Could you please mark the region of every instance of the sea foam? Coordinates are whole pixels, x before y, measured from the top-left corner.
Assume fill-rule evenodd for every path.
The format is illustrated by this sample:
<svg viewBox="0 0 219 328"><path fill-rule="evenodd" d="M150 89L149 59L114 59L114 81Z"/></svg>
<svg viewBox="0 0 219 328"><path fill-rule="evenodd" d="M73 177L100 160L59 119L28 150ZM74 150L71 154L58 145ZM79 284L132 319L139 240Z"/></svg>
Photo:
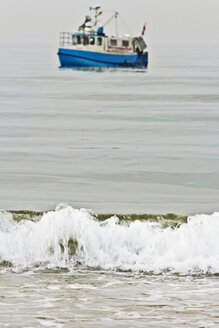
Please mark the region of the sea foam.
<svg viewBox="0 0 219 328"><path fill-rule="evenodd" d="M95 219L91 212L84 209L78 210L68 206L59 206L56 210L45 213L39 220L22 220L18 222L14 221L11 213L0 211L0 262L2 268L7 264L14 268L21 269L36 268L67 268L71 270L78 266L82 267L109 270L126 270L148 272L158 274L164 272L169 272L183 274L210 273L214 274L219 273L219 212L211 215L197 215L189 217L187 222L174 229L170 227L165 228L158 222L143 221L137 220L122 224L116 216L101 222Z"/></svg>

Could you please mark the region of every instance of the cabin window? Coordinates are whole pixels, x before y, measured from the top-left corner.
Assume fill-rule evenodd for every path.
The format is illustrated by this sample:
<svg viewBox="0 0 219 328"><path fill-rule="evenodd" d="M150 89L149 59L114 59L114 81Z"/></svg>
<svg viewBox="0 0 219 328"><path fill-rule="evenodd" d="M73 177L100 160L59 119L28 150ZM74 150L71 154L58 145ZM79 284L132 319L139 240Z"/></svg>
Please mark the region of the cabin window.
<svg viewBox="0 0 219 328"><path fill-rule="evenodd" d="M88 37L87 36L83 36L83 45L87 45L88 43Z"/></svg>
<svg viewBox="0 0 219 328"><path fill-rule="evenodd" d="M75 45L77 44L77 37L76 36L72 36L72 44Z"/></svg>
<svg viewBox="0 0 219 328"><path fill-rule="evenodd" d="M81 37L79 36L77 36L77 44L81 44Z"/></svg>
<svg viewBox="0 0 219 328"><path fill-rule="evenodd" d="M95 38L93 37L89 37L89 44L91 45L95 45Z"/></svg>
<svg viewBox="0 0 219 328"><path fill-rule="evenodd" d="M125 47L129 47L129 41L127 40L122 40L122 46Z"/></svg>
<svg viewBox="0 0 219 328"><path fill-rule="evenodd" d="M117 40L115 39L111 39L110 41L110 45L113 46L117 46Z"/></svg>
<svg viewBox="0 0 219 328"><path fill-rule="evenodd" d="M102 39L103 38L99 37L97 39L97 45L100 46L102 45Z"/></svg>

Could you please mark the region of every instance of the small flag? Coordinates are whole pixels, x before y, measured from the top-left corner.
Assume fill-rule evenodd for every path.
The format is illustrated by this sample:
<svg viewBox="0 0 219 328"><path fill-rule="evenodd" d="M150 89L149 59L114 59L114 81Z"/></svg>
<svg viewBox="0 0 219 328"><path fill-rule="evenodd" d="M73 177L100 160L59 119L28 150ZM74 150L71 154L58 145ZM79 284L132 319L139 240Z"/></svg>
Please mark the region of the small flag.
<svg viewBox="0 0 219 328"><path fill-rule="evenodd" d="M145 23L142 30L142 35L143 37L146 29L146 23Z"/></svg>
<svg viewBox="0 0 219 328"><path fill-rule="evenodd" d="M97 17L101 15L102 15L103 12L102 11L98 13L97 16Z"/></svg>

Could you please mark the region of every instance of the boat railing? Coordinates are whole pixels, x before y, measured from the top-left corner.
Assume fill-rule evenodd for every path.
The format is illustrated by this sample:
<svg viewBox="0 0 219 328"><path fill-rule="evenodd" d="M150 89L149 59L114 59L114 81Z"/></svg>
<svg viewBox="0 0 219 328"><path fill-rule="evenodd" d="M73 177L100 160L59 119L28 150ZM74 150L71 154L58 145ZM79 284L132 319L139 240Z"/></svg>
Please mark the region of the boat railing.
<svg viewBox="0 0 219 328"><path fill-rule="evenodd" d="M70 32L61 32L59 38L59 40L60 46L72 45L72 33Z"/></svg>

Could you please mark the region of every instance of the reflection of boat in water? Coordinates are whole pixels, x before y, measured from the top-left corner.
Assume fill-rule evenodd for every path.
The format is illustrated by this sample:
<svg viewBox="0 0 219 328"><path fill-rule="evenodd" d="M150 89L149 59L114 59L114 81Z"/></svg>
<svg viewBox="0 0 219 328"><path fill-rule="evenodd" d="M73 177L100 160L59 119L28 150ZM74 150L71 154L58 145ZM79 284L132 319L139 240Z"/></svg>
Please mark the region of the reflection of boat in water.
<svg viewBox="0 0 219 328"><path fill-rule="evenodd" d="M143 29L142 36L137 37L133 37L130 35L126 35L122 37L118 37L118 28L117 26L118 12L115 12L111 18L102 26L98 27L98 18L102 13L99 6L89 9L95 11L95 20L93 23L90 16L86 16L85 22L79 28L79 32L75 33L64 32L60 33L60 47L58 51L59 59L62 67L123 67L146 68L148 63L148 53L146 50L145 52L146 46L143 36L145 27ZM104 26L109 23L113 19L115 19L116 25L116 36L107 36L104 32Z"/></svg>

